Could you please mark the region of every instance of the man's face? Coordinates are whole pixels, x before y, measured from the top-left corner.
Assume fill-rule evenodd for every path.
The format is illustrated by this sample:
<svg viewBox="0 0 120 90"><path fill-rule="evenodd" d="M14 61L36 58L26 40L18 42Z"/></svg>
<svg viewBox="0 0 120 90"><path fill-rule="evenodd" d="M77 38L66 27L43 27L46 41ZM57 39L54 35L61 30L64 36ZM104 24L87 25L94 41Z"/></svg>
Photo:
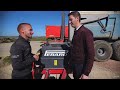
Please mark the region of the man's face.
<svg viewBox="0 0 120 90"><path fill-rule="evenodd" d="M70 23L72 27L75 28L78 22L78 18L76 18L72 15L70 15L69 18L69 25Z"/></svg>
<svg viewBox="0 0 120 90"><path fill-rule="evenodd" d="M30 38L32 38L33 32L34 34L32 27L29 25L25 25L24 28L24 36L29 39Z"/></svg>

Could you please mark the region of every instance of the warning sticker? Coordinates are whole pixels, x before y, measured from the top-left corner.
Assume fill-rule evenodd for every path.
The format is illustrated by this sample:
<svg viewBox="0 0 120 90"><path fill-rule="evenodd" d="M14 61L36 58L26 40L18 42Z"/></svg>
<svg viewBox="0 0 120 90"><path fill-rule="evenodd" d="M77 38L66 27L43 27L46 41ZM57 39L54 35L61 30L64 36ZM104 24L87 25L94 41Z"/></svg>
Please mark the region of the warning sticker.
<svg viewBox="0 0 120 90"><path fill-rule="evenodd" d="M58 63L57 60L54 60L54 66L57 66Z"/></svg>

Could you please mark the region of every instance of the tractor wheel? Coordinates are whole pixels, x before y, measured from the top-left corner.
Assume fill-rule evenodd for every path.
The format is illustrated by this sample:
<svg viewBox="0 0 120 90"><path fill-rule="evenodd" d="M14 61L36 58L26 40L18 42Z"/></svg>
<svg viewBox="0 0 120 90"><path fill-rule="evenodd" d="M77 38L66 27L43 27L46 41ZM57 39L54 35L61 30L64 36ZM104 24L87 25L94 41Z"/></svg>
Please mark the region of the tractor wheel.
<svg viewBox="0 0 120 90"><path fill-rule="evenodd" d="M113 58L120 61L120 40L115 42L113 44Z"/></svg>
<svg viewBox="0 0 120 90"><path fill-rule="evenodd" d="M109 60L111 57L113 52L112 47L108 42L101 40L96 40L98 41L94 41L95 55L95 60L98 61L102 62L105 61Z"/></svg>

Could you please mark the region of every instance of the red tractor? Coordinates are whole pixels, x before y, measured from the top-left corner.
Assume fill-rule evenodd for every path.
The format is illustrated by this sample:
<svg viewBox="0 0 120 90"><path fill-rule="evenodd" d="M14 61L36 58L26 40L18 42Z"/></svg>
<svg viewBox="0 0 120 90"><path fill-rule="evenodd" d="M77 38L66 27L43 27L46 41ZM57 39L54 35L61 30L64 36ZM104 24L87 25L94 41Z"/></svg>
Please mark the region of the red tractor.
<svg viewBox="0 0 120 90"><path fill-rule="evenodd" d="M44 79L48 79L50 78L50 74L58 74L61 76L58 78L62 79L66 79L67 74L66 71L67 67L68 69L68 64L70 56L69 52L70 48L69 43L64 40L68 40L68 28L69 27L65 26L65 22L64 13L62 13L62 25L60 26L46 26L46 36L47 40L46 43L43 44L41 49L39 50L40 54L40 59L39 61L41 62L34 63L33 68L34 68L33 72L33 76L35 77L32 78L36 78L35 76L40 76L39 73L40 71L42 75L45 75ZM42 66L43 70L39 69L39 66L41 66L41 63L44 64L44 69ZM50 41L47 39L54 39L55 40Z"/></svg>

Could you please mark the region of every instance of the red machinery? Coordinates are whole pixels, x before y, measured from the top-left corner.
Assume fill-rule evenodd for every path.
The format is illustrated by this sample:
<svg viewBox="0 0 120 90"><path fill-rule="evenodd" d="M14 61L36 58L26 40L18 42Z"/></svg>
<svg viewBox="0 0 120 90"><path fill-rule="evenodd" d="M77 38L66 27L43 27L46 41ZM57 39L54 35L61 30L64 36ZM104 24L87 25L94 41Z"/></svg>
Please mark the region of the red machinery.
<svg viewBox="0 0 120 90"><path fill-rule="evenodd" d="M59 74L60 75L59 79L66 79L67 74L66 70L68 65L68 63L67 63L69 59L69 49L68 45L61 40L60 42L54 42L50 44L47 45L47 43L43 46L42 47L39 51L38 53L39 53L41 58L40 59L39 61L34 62L32 66L33 66L32 69L33 69L32 72L33 79L41 79L43 74L44 75L45 75L44 79L49 79L51 74L57 74L55 75Z"/></svg>
<svg viewBox="0 0 120 90"><path fill-rule="evenodd" d="M67 73L66 75L66 70L63 68L60 69L60 68L56 69L44 69L42 72L42 74L46 74L45 75L44 79L48 79L50 76L50 74L60 74L61 75L59 79L66 79Z"/></svg>
<svg viewBox="0 0 120 90"><path fill-rule="evenodd" d="M40 65L35 63L36 64L32 65L36 67L33 67L33 72L32 72L34 80L37 75L38 75L39 78L39 75L41 79L41 75L39 74L45 75L44 79L48 79L50 78L50 74L60 74L60 79L66 79L67 74L66 71L68 64L68 63L70 56L69 51L69 47L68 42L64 42L66 41L64 40L68 38L68 26L65 26L65 22L64 19L65 21L64 13L62 13L62 24L61 28L60 26L47 26L46 29L46 36L47 40L49 38L57 38L53 41L49 41L48 43L48 41L44 44L43 44L41 49L39 50L40 52L40 62L45 65L43 69L42 68L42 72L40 68L38 67L42 65Z"/></svg>
<svg viewBox="0 0 120 90"><path fill-rule="evenodd" d="M53 68L54 69L50 68L44 68L42 71L42 73L40 69L35 69L35 66L33 62L33 68L32 73L33 79L41 79L43 75L46 75L42 78L45 79L50 79L50 75L53 74L57 74L55 75L59 74L60 75L59 79L66 79L67 75L66 70L65 68L55 68L57 69ZM34 75L37 74L37 76Z"/></svg>
<svg viewBox="0 0 120 90"><path fill-rule="evenodd" d="M51 26L47 25L46 28L46 38L53 38L60 39L61 31L61 26ZM63 38L68 39L68 26L65 26L65 37Z"/></svg>

